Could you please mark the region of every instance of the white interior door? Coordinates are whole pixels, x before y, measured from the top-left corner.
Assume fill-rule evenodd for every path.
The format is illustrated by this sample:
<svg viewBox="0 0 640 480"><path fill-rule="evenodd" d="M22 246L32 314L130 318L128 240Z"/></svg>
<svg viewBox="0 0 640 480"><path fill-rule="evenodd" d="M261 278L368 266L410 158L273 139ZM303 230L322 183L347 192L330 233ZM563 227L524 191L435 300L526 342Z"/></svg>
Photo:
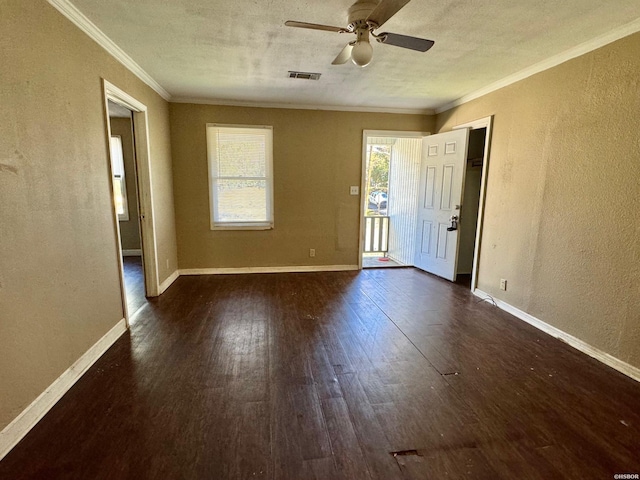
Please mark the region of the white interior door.
<svg viewBox="0 0 640 480"><path fill-rule="evenodd" d="M452 281L456 280L456 269L459 234L455 220L459 220L466 164L469 129L461 129L450 132L424 137L420 174L415 251L415 266L419 268Z"/></svg>

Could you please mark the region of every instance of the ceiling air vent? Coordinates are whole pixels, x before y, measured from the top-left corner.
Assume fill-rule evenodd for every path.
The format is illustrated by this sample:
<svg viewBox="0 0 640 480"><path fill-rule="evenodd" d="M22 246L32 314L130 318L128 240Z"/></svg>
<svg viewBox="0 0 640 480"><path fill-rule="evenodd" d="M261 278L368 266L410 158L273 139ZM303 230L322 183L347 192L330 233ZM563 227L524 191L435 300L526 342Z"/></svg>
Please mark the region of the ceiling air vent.
<svg viewBox="0 0 640 480"><path fill-rule="evenodd" d="M291 78L301 79L312 80L319 80L321 73L300 72L294 71L289 71L288 73L288 77Z"/></svg>

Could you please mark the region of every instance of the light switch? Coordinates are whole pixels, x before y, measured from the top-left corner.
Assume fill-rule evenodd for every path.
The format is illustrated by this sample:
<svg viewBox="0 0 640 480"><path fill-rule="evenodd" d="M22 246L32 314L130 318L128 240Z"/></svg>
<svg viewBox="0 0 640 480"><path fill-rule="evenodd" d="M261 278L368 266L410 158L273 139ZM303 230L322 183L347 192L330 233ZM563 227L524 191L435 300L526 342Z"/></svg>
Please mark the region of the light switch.
<svg viewBox="0 0 640 480"><path fill-rule="evenodd" d="M359 186L350 186L350 195L359 195Z"/></svg>

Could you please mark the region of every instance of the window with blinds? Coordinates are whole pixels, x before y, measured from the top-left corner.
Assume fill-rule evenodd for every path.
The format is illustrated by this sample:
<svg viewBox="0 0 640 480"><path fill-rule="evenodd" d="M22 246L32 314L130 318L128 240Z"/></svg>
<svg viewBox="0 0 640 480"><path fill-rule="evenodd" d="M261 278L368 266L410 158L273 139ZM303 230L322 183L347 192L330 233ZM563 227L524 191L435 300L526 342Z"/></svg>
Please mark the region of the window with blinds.
<svg viewBox="0 0 640 480"><path fill-rule="evenodd" d="M235 126L207 124L207 144L208 152L211 229L273 229L273 208L272 143L272 127Z"/></svg>

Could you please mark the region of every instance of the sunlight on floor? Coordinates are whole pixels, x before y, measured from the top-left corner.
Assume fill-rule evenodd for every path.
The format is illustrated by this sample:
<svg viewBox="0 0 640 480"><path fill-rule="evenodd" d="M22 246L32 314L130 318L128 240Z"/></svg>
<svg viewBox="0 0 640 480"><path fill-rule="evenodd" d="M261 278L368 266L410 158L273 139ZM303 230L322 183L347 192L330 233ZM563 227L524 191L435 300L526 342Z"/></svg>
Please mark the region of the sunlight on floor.
<svg viewBox="0 0 640 480"><path fill-rule="evenodd" d="M405 266L387 257L379 256L373 256L363 255L363 268L382 268L401 267Z"/></svg>

